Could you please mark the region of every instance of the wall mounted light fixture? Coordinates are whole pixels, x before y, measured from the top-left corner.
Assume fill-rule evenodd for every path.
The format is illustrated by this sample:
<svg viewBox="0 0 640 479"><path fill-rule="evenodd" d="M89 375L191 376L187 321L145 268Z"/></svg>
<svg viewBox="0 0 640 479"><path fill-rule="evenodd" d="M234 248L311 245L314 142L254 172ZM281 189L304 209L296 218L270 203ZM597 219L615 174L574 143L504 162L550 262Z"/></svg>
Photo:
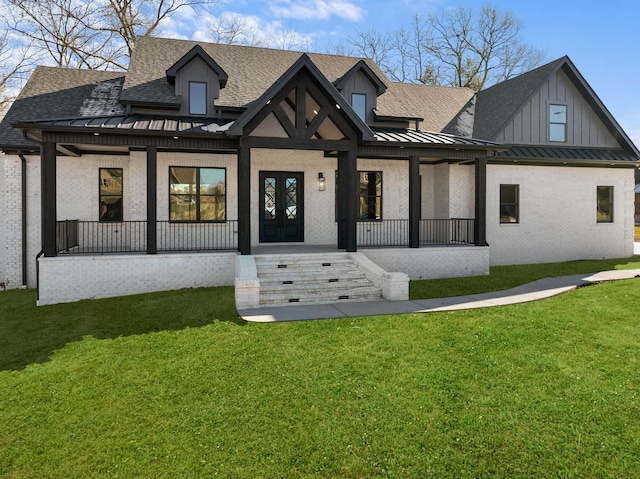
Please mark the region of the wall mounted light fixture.
<svg viewBox="0 0 640 479"><path fill-rule="evenodd" d="M323 173L319 171L318 176L318 191L325 191L325 180L326 180Z"/></svg>

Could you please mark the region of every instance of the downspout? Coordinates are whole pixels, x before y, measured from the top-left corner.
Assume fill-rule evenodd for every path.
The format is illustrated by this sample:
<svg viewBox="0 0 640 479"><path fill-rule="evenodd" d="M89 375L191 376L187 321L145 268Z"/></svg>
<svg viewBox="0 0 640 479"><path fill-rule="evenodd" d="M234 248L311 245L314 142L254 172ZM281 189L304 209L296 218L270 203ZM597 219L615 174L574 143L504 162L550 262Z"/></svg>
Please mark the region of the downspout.
<svg viewBox="0 0 640 479"><path fill-rule="evenodd" d="M28 269L27 264L27 164L26 159L21 150L17 153L21 160L21 179L22 183L21 188L22 195L21 204L21 227L22 263L22 285L25 289L27 286L27 273Z"/></svg>

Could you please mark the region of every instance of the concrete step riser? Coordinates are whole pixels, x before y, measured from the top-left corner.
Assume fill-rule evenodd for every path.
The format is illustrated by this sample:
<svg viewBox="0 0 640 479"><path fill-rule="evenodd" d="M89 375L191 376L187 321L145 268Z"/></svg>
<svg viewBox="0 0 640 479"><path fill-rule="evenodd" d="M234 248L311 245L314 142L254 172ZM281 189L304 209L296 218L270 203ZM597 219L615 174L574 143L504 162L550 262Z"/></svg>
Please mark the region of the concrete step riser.
<svg viewBox="0 0 640 479"><path fill-rule="evenodd" d="M293 259L287 256L275 257L256 258L256 265L258 276L260 280L260 304L273 306L300 303L329 303L343 301L351 301L381 299L381 290L371 283L353 260L342 255L328 257L324 254L316 257L297 257Z"/></svg>

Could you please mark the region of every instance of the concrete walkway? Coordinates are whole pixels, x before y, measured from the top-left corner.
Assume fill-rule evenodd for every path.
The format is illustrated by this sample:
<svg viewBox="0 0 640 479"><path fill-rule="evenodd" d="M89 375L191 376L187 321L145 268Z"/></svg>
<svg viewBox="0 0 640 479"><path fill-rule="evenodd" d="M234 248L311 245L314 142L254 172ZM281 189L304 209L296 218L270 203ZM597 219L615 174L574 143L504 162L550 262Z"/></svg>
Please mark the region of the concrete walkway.
<svg viewBox="0 0 640 479"><path fill-rule="evenodd" d="M361 302L341 302L328 304L291 305L276 307L264 307L237 311L245 321L256 322L275 322L348 317L416 313L426 313L490 307L514 304L540 300L573 290L579 287L601 282L635 278L640 277L640 269L632 270L616 270L590 274L583 274L543 279L504 291L454 297L422 300L392 301L385 300ZM640 243L636 243L636 247L640 251Z"/></svg>

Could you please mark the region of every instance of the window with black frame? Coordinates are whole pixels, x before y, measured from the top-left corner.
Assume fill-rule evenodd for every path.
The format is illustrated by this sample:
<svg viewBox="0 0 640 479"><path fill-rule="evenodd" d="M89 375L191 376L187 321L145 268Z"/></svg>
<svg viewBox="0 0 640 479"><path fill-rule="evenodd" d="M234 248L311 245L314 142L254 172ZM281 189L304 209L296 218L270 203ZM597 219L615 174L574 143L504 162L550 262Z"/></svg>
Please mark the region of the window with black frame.
<svg viewBox="0 0 640 479"><path fill-rule="evenodd" d="M365 172L359 172L359 214L358 218L360 221L367 220L382 220L382 172L376 171L367 171Z"/></svg>
<svg viewBox="0 0 640 479"><path fill-rule="evenodd" d="M123 221L123 169L119 168L99 168L99 221L104 222L119 222Z"/></svg>
<svg viewBox="0 0 640 479"><path fill-rule="evenodd" d="M170 196L169 217L170 221L183 222L213 222L226 220L226 168L185 167L170 167L169 175L170 187Z"/></svg>
<svg viewBox="0 0 640 479"><path fill-rule="evenodd" d="M596 218L598 223L608 223L613 222L613 186L597 186L597 207Z"/></svg>
<svg viewBox="0 0 640 479"><path fill-rule="evenodd" d="M358 221L373 221L382 220L382 172L378 171L358 171L359 182L358 191ZM335 172L336 186L335 188L336 220L338 219L338 204L339 200L338 189L338 171Z"/></svg>
<svg viewBox="0 0 640 479"><path fill-rule="evenodd" d="M500 223L504 224L519 223L519 185L513 184L500 184Z"/></svg>

